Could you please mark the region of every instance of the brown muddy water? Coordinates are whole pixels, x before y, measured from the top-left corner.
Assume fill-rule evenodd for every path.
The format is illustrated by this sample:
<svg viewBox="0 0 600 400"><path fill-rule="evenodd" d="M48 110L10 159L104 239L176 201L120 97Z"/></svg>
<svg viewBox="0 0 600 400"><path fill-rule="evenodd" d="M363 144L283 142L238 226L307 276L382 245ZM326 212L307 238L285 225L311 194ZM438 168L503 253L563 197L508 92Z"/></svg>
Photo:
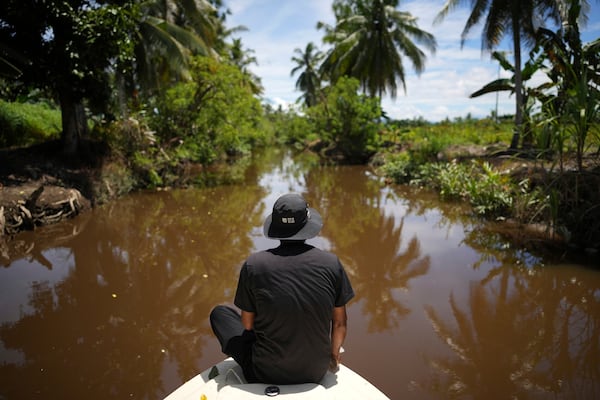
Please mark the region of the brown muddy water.
<svg viewBox="0 0 600 400"><path fill-rule="evenodd" d="M365 167L322 167L276 153L262 158L246 171L245 185L136 194L96 209L69 222L18 235L10 242L8 252L0 258L0 399L161 399L186 380L224 358L206 320L213 305L232 302L241 263L250 252L275 246L277 242L262 237L262 223L277 196L290 191L302 193L324 216L323 234L308 242L337 253L346 267L357 295L349 306L349 328L343 362L375 384L392 399L600 399L600 269L597 261L586 265L555 261L509 245L458 205L438 202L436 195L406 187L386 187Z"/></svg>

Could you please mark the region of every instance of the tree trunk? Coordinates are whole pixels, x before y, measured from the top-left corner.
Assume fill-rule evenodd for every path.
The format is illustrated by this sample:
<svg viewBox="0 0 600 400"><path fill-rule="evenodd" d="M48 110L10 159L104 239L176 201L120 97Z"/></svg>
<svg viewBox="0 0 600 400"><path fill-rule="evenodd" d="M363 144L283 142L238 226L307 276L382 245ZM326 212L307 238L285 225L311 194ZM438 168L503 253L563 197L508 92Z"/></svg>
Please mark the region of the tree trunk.
<svg viewBox="0 0 600 400"><path fill-rule="evenodd" d="M519 19L513 16L513 39L514 49L515 87L516 106L515 115L515 124L514 131L510 146L510 149L517 149L519 145L523 122L523 84L522 79L521 56L520 36Z"/></svg>
<svg viewBox="0 0 600 400"><path fill-rule="evenodd" d="M61 137L63 148L63 153L68 156L72 156L78 153L80 138L87 136L87 118L85 114L85 110L81 99L77 99L73 94L71 90L67 89L61 91L59 96L61 109L62 123L62 133Z"/></svg>

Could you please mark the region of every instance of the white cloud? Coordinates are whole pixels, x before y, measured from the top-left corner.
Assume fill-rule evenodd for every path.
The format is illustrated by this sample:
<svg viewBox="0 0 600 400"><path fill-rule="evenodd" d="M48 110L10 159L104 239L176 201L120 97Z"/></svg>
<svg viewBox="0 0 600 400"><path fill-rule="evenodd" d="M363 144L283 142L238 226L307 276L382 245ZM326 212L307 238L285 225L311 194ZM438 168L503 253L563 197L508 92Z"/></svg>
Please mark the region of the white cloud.
<svg viewBox="0 0 600 400"><path fill-rule="evenodd" d="M234 16L244 14L246 11L250 6L252 2L253 1L245 0L230 0L226 2L226 7L231 11Z"/></svg>
<svg viewBox="0 0 600 400"><path fill-rule="evenodd" d="M469 113L476 117L487 116L496 106L496 95L491 94L472 99L469 95L491 81L497 79L499 74L504 77L509 75L504 71L499 71L497 62L491 60L490 54L481 52L480 28L474 27L462 49L460 37L469 12L465 9L458 9L448 14L442 23L433 25L433 20L444 4L444 0L413 0L400 3L400 10L409 12L418 19L418 27L435 35L439 48L434 55L428 54L425 71L420 77L415 74L410 63L405 61L407 94L403 92L400 82L396 102L384 97L381 105L391 118L413 118L422 117L432 121L465 116ZM331 9L331 1L309 0L300 3L292 0L230 0L225 3L233 13L228 18L228 26L245 25L250 31L239 33L245 47L253 49L259 65L251 67L252 71L261 78L265 91L264 96L276 104L286 105L294 102L302 94L294 90L297 76L289 76L294 65L291 59L295 48L304 49L310 41L323 48L321 41L324 32L316 30L317 21L333 23L334 19ZM514 113L514 99L503 93L498 96L499 114ZM597 12L591 14L585 34L597 37L600 26L597 9L592 2L592 7ZM535 76L531 83L539 83L544 76ZM500 49L510 51L510 45L506 44Z"/></svg>

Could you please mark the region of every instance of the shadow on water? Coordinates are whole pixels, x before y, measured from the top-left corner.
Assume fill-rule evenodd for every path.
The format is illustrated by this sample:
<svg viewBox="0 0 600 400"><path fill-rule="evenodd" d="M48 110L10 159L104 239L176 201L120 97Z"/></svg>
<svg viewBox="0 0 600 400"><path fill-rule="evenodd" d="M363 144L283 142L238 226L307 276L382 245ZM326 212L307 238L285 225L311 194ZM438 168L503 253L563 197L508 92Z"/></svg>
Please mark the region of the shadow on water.
<svg viewBox="0 0 600 400"><path fill-rule="evenodd" d="M386 187L364 166L323 167L311 159L292 159L279 152L268 152L247 168L245 183L206 189L141 193L127 197L65 223L16 236L0 269L0 399L43 398L55 399L160 398L222 357L206 319L214 304L232 302L241 262L250 252L277 244L262 237L262 223L276 197L288 191L300 191L324 217L323 233L311 243L337 253L346 267L357 295L349 307L349 331L344 362L383 390L391 399L520 398L592 399L600 397L600 276L597 270L552 262L543 256L510 246L492 234L460 204L440 203L432 193L407 187Z"/></svg>

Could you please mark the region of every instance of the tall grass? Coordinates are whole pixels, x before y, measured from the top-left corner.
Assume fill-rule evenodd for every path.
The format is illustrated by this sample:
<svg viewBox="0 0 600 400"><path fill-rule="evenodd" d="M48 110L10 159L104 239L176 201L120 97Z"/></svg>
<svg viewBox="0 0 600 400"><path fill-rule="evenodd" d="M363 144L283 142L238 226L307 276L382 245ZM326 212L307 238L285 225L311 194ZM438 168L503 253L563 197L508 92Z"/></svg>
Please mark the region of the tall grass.
<svg viewBox="0 0 600 400"><path fill-rule="evenodd" d="M537 158L524 158L502 159L490 157L495 145L501 150L505 150L512 134L510 123L495 126L490 124L465 121L457 123L423 124L416 126L398 127L396 131L390 130L387 140L393 143L384 154L380 170L387 179L395 183L416 185L433 189L439 192L442 198L468 201L477 214L496 219L511 219L524 224L538 223L547 229L547 233L557 234L568 242L597 249L600 238L600 191L600 177L593 163L599 158L598 123L586 125L587 147L583 148L563 126L540 125L538 142L548 144L552 138L557 141L557 136L548 136L550 129L559 129L562 134L559 142L551 144L546 152L540 152ZM461 147L485 149L484 158L459 154ZM585 171L581 171L582 155L587 157L590 164ZM495 167L483 159L493 160L506 168ZM563 169L563 161L571 160L571 166ZM558 172L554 168L557 162L562 166ZM524 155L531 157L533 149ZM559 119L549 121L558 125Z"/></svg>
<svg viewBox="0 0 600 400"><path fill-rule="evenodd" d="M547 199L538 191L529 191L529 181L516 182L506 173L500 171L487 162L473 160L472 146L476 145L485 148L495 148L504 149L508 147L512 134L512 121L497 122L487 119L480 120L466 119L452 122L446 121L436 124L421 123L415 126L396 126L386 135L395 144L384 157L385 161L380 168L384 176L396 183L416 185L437 190L444 199L467 200L477 214L494 218L513 217L529 222L541 217L541 211L547 208ZM459 160L471 158L471 162L462 162Z"/></svg>
<svg viewBox="0 0 600 400"><path fill-rule="evenodd" d="M497 122L489 118L483 119L459 118L452 121L446 120L436 123L431 123L424 121L415 122L405 121L394 121L389 124L391 133L396 136L397 140L417 143L422 140L435 141L448 145L471 144L483 145L501 143L510 143L514 124L512 120L506 119Z"/></svg>
<svg viewBox="0 0 600 400"><path fill-rule="evenodd" d="M385 160L381 168L385 176L397 183L406 183L424 178L419 168L426 164L455 159L472 157L472 151L469 147L476 145L488 147L506 148L510 142L513 125L511 121L505 121L498 123L489 119L478 120L470 119L459 119L453 122L447 121L436 123L401 121L396 121L388 125L383 134L383 140L388 147L382 153Z"/></svg>
<svg viewBox="0 0 600 400"><path fill-rule="evenodd" d="M0 148L27 146L31 145L59 137L61 130L61 114L59 110L46 103L13 103L0 100Z"/></svg>

